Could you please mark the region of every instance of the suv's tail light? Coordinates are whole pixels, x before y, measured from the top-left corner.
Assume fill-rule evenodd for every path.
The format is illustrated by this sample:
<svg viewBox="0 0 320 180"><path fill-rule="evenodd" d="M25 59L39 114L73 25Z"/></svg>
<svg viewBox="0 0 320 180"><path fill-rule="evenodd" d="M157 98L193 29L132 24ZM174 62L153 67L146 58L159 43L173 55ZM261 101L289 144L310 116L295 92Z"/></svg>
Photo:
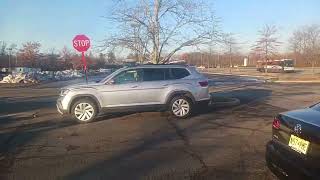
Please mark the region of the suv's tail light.
<svg viewBox="0 0 320 180"><path fill-rule="evenodd" d="M274 129L280 129L280 123L281 125L280 120L278 117L275 117L273 121L272 126Z"/></svg>
<svg viewBox="0 0 320 180"><path fill-rule="evenodd" d="M207 87L208 85L208 81L200 81L199 84L201 87Z"/></svg>

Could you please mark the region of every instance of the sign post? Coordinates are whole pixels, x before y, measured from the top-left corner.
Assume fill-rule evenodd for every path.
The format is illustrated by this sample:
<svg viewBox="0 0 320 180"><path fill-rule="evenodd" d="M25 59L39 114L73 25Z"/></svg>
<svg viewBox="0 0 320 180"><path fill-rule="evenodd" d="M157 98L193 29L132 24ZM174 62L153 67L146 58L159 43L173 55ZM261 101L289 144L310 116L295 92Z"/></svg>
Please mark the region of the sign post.
<svg viewBox="0 0 320 180"><path fill-rule="evenodd" d="M86 82L88 83L87 72L87 63L85 57L85 53L90 47L90 40L87 36L83 35L76 35L73 40L72 43L73 43L73 47L79 52L81 52L82 56L83 70L84 68L86 78Z"/></svg>

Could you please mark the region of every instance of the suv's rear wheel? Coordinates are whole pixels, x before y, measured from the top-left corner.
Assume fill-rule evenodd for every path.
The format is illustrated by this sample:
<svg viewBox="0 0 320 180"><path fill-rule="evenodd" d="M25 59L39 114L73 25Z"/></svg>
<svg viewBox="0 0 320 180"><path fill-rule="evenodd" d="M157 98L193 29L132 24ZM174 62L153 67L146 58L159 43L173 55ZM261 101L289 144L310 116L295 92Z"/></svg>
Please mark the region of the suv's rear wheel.
<svg viewBox="0 0 320 180"><path fill-rule="evenodd" d="M186 118L190 116L192 112L192 106L193 106L192 102L188 97L182 96L177 96L172 99L170 103L170 110L171 114L179 118Z"/></svg>
<svg viewBox="0 0 320 180"><path fill-rule="evenodd" d="M82 123L86 123L90 122L94 120L97 114L97 108L94 102L89 99L81 99L77 101L73 104L72 111L73 118L77 120L78 122Z"/></svg>

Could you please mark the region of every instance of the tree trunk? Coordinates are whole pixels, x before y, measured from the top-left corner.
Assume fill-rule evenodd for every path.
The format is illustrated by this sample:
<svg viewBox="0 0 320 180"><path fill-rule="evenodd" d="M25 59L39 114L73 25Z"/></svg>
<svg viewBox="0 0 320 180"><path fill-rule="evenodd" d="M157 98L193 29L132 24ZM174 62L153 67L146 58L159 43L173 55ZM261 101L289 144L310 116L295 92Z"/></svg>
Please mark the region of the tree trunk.
<svg viewBox="0 0 320 180"><path fill-rule="evenodd" d="M312 72L314 76L315 72L315 68L314 65L315 67L315 62L316 61L312 60Z"/></svg>

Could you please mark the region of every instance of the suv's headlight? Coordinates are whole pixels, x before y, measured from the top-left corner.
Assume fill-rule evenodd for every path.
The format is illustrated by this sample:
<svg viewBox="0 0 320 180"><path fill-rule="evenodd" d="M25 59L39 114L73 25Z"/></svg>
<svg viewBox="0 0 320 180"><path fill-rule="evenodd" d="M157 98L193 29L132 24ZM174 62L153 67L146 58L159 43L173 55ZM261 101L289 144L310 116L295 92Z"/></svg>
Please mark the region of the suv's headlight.
<svg viewBox="0 0 320 180"><path fill-rule="evenodd" d="M67 89L61 89L60 94L60 96L64 96L71 90Z"/></svg>

